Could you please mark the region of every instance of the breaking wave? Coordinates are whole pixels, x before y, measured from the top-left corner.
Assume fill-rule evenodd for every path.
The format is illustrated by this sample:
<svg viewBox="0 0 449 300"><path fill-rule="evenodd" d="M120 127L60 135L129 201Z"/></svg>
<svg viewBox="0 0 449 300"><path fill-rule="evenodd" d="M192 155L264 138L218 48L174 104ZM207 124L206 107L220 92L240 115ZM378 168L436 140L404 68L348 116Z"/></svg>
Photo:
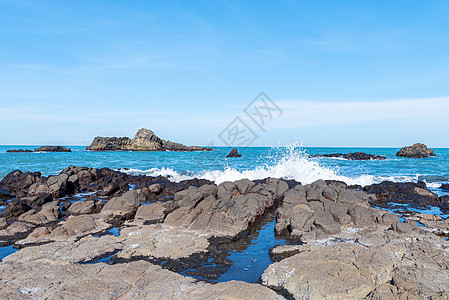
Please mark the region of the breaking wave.
<svg viewBox="0 0 449 300"><path fill-rule="evenodd" d="M380 182L384 180L401 181L412 181L416 178L406 176L402 178L390 177L382 177L370 175L350 176L345 176L339 173L338 169L322 165L316 160L311 158L297 145L284 148L276 148L273 154L263 158L263 162L251 169L239 169L227 166L221 170L205 170L197 172L186 171L180 172L171 168L152 168L145 170L132 168L128 169L120 169L118 170L128 174L138 175L159 176L165 176L169 177L171 181L177 182L194 178L205 179L213 181L217 184L227 181L233 181L246 178L250 180L262 179L270 177L274 178L291 179L295 180L304 184L309 184L319 179L328 180L336 180L343 181L350 185L357 184L364 186Z"/></svg>

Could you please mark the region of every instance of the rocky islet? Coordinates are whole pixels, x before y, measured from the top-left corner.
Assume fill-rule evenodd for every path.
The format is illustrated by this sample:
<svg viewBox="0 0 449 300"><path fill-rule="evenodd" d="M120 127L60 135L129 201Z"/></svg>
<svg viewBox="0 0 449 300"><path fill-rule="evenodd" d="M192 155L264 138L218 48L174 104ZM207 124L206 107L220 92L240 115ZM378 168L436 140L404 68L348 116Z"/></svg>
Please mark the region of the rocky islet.
<svg viewBox="0 0 449 300"><path fill-rule="evenodd" d="M212 148L206 147L188 146L159 138L154 132L148 129L142 128L137 131L134 138L122 137L95 137L90 146L87 147L86 150L95 151L212 151Z"/></svg>

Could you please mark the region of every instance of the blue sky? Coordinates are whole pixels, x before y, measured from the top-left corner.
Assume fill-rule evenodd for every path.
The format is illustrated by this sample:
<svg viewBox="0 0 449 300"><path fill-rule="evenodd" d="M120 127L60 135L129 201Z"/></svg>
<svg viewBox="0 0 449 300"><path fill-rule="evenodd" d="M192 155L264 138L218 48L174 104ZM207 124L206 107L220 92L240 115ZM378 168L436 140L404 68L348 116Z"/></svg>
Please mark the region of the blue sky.
<svg viewBox="0 0 449 300"><path fill-rule="evenodd" d="M0 127L0 144L47 144L88 145L95 136L132 136L141 127L153 129L160 137L190 144L222 144L217 135L237 116L244 116L243 109L262 91L268 94L284 112L282 116L270 122L264 131L253 128L259 137L253 145L283 145L299 141L308 146L401 146L420 141L435 147L449 147L447 132L449 125L449 2L428 0L400 1L114 1L0 1Z"/></svg>

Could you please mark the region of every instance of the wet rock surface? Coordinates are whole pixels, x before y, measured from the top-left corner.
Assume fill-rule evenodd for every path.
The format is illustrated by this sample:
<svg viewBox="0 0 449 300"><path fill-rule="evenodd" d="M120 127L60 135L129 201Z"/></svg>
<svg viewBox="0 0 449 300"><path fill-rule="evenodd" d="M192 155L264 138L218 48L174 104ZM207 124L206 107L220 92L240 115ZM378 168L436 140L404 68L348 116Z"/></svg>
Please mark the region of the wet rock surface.
<svg viewBox="0 0 449 300"><path fill-rule="evenodd" d="M369 154L361 152L356 152L354 153L345 153L347 154L342 153L326 154L318 155L314 155L310 157L320 157L337 158L341 158L349 160L384 160L387 158L384 156Z"/></svg>
<svg viewBox="0 0 449 300"><path fill-rule="evenodd" d="M11 171L0 183L6 207L0 216L0 247L14 245L18 250L4 258L0 265L0 298L90 298L108 294L111 299L141 298L238 299L280 299L284 296L291 299L406 299L428 297L445 299L449 285L448 241L449 221L435 215L410 210L399 215L376 208L393 203L419 207L435 206L443 209L444 199L430 192L423 183L384 183L363 187L348 187L344 182L320 180L308 185L271 178L253 181L243 180L216 185L210 181L197 179L175 183L165 177L131 176L105 168L96 169L71 166L55 176L44 177L38 172ZM214 284L206 281L233 280L227 274L235 274L236 254L248 252L261 239L262 229L269 230L276 242L268 243L271 247L252 250L271 255L271 259L261 271L245 267L241 272L261 272L250 281L255 283L260 275L259 285L235 280ZM262 264L255 255L255 264Z"/></svg>
<svg viewBox="0 0 449 300"><path fill-rule="evenodd" d="M419 143L417 143L412 146L407 146L402 148L396 155L400 157L421 158L426 158L430 156L435 156L434 150L428 149L426 145Z"/></svg>
<svg viewBox="0 0 449 300"><path fill-rule="evenodd" d="M86 150L97 151L212 151L211 148L200 147L196 146L187 146L166 140L161 139L150 130L142 128L138 130L134 138L132 139L125 137L95 137L90 146L87 147Z"/></svg>

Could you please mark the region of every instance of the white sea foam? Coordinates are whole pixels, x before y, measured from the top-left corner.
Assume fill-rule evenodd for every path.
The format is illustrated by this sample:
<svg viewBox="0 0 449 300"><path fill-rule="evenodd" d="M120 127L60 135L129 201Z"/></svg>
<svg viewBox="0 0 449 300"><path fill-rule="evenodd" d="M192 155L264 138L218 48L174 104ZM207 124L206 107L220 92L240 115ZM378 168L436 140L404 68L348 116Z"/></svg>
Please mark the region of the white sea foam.
<svg viewBox="0 0 449 300"><path fill-rule="evenodd" d="M293 145L284 149L282 154L269 157L270 164L261 165L249 170L241 170L227 166L224 170L206 170L198 172L187 172L187 174L183 174L171 168L152 168L147 170L133 169L120 169L120 171L130 174L138 175L159 176L169 176L170 180L177 182L184 180L196 178L209 180L213 181L217 184L227 181L233 181L245 178L252 180L268 178L269 177L275 178L292 179L305 184L311 183L319 179L328 180L338 180L346 182L348 184L359 184L363 186L386 180L391 180L398 181L391 177L382 178L371 175L364 175L351 177L342 175L335 169L321 165L318 161L311 159L297 146Z"/></svg>

